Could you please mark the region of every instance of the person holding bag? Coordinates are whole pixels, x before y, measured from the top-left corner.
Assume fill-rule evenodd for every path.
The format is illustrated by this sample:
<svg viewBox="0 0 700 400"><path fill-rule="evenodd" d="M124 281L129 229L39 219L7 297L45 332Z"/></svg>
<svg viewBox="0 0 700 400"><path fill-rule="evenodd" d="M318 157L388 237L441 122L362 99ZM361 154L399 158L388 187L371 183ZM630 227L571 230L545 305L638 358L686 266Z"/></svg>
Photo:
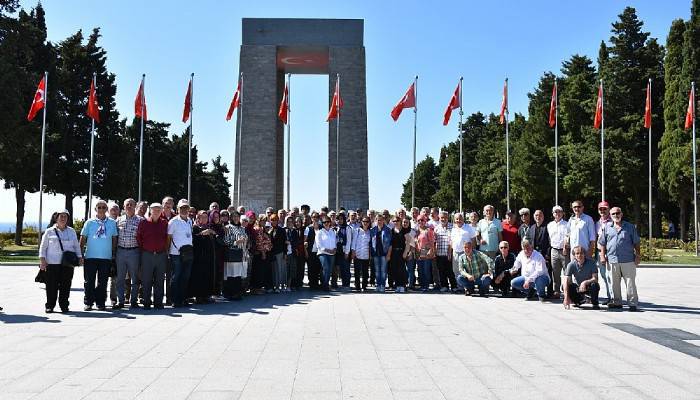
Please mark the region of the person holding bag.
<svg viewBox="0 0 700 400"><path fill-rule="evenodd" d="M83 264L82 254L76 233L67 223L70 215L66 209L57 213L56 223L44 232L39 249L40 263L40 269L46 272L46 296L45 313L53 313L57 300L62 313L69 312L69 298L72 280L75 266Z"/></svg>

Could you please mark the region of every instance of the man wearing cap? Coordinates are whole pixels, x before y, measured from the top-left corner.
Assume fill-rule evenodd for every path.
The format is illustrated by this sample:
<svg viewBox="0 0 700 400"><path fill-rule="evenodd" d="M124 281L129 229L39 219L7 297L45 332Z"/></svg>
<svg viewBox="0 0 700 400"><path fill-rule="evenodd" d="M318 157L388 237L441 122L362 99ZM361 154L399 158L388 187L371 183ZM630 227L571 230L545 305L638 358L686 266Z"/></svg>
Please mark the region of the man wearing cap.
<svg viewBox="0 0 700 400"><path fill-rule="evenodd" d="M521 208L518 212L520 219L520 225L518 229L518 237L519 241L523 241L521 240L530 236L527 236L531 226L531 214L529 208Z"/></svg>
<svg viewBox="0 0 700 400"><path fill-rule="evenodd" d="M608 272L610 268L609 264L600 262L599 248L596 246L596 253L598 253L598 257L595 257L600 277L604 283L605 287L606 300L603 301L603 305L607 305L612 297L610 281L610 275ZM599 239L605 230L605 226L612 224L612 220L610 216L608 201L602 201L598 203L598 212L600 217L596 224L596 238Z"/></svg>
<svg viewBox="0 0 700 400"><path fill-rule="evenodd" d="M566 243L566 247L567 251L578 245L579 245L585 250L587 258L593 258L596 238L595 223L591 217L583 212L584 208L583 204L580 200L576 200L571 204L574 215L572 215L567 224L568 232Z"/></svg>
<svg viewBox="0 0 700 400"><path fill-rule="evenodd" d="M627 290L627 303L630 311L637 311L638 298L635 279L636 275L636 269L639 264L641 255L640 250L640 238L634 225L624 220L620 207L613 207L610 211L613 223L604 225L604 230L598 240L598 244L600 248L600 263L609 263L611 270L611 278L613 298L608 305L608 309L618 309L622 308L620 280L624 278Z"/></svg>
<svg viewBox="0 0 700 400"><path fill-rule="evenodd" d="M163 207L160 203L152 203L149 208L150 212L149 218L141 221L138 227L137 234L137 242L141 250L141 270L144 302L144 309L150 309L151 305L151 294L153 291L153 303L155 308L159 309L163 309L163 286L167 260L167 234L168 222L161 216ZM132 289L132 300L130 306L132 308L138 308L138 303L133 300L134 293Z"/></svg>
<svg viewBox="0 0 700 400"><path fill-rule="evenodd" d="M561 286L561 273L565 267L569 264L568 250L566 248L566 238L568 235L568 225L567 221L563 219L564 213L562 206L557 205L552 208L552 212L554 220L548 223L547 229L550 245L550 263L551 269L549 272L551 278L548 287L549 294L555 296L560 296Z"/></svg>
<svg viewBox="0 0 700 400"><path fill-rule="evenodd" d="M116 255L117 276L116 287L117 291L118 303L114 308L123 308L125 301L125 283L127 272L130 278L130 304L137 303L140 258L139 245L136 237L139 224L143 218L135 214L136 203L134 199L130 198L124 201L125 214L118 217L117 220L118 237Z"/></svg>
<svg viewBox="0 0 700 400"><path fill-rule="evenodd" d="M183 307L189 280L193 260L192 243L192 222L187 215L190 207L189 201L185 199L180 199L177 207L179 212L178 216L170 220L167 230L168 238L170 259L173 271L170 286L172 293L170 296L174 307Z"/></svg>
<svg viewBox="0 0 700 400"><path fill-rule="evenodd" d="M107 217L107 203L103 200L97 200L95 204L96 216L85 222L80 235L80 244L84 258L84 297L85 311L91 311L95 303L101 312L106 309L105 304L107 296L107 285L114 252L117 242L118 231L115 221Z"/></svg>

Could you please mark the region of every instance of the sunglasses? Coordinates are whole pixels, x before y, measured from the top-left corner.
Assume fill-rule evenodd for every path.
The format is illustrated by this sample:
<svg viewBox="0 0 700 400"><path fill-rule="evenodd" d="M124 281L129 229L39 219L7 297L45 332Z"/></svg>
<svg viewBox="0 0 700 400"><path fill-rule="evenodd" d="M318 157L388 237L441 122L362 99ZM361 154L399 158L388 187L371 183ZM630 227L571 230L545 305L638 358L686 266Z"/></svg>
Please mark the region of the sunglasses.
<svg viewBox="0 0 700 400"><path fill-rule="evenodd" d="M508 247L499 247L499 249L508 249Z"/></svg>
<svg viewBox="0 0 700 400"><path fill-rule="evenodd" d="M98 206L97 209L102 209L106 210L108 208L105 206Z"/></svg>

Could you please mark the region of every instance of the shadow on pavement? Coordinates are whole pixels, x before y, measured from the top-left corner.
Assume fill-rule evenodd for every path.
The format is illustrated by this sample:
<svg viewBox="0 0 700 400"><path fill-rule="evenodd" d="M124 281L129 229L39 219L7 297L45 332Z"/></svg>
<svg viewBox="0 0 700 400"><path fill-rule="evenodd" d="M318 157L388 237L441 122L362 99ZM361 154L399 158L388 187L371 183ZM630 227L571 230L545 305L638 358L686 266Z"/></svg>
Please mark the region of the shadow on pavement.
<svg viewBox="0 0 700 400"><path fill-rule="evenodd" d="M51 319L47 317L43 316L32 315L18 314L12 314L0 313L0 322L9 324L18 323L27 323L44 322L57 323L62 322L59 320Z"/></svg>

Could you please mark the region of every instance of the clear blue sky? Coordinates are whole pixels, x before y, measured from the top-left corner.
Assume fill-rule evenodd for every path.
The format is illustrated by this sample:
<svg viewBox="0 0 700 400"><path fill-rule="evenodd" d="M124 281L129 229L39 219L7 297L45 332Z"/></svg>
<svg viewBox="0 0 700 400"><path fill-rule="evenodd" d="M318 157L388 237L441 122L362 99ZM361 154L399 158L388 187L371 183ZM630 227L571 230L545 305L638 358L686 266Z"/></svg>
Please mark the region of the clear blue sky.
<svg viewBox="0 0 700 400"><path fill-rule="evenodd" d="M133 102L142 72L147 74L147 99L150 119L172 123L171 133L180 133L185 127L180 121L188 74L195 72L195 142L204 161L219 155L232 167L234 123L223 120L235 87L241 38L241 17L364 18L366 47L370 207L396 209L403 185L411 170L412 113L406 113L394 124L388 112L405 91L415 74L419 74L418 160L429 154L437 158L441 146L456 137L456 114L449 127L442 127L442 115L460 76L464 76L463 101L465 114L499 112L503 79L509 76L510 112L527 113L527 97L544 71L559 71L561 62L576 53L596 58L600 41L609 39L611 24L627 4L636 8L645 29L664 44L672 19L690 17L690 1L602 1L574 2L549 0L468 2L458 1L286 1L227 2L219 1L115 1L111 2L44 0L50 41L58 42L79 29L89 33L93 27L101 27L101 44L108 52L108 69L117 75L117 107L123 117L133 118ZM316 75L294 75L292 96L292 203L308 202L317 208L326 203L327 193L327 76ZM4 190L0 195L1 203L13 205L0 211L0 221L14 221L14 193ZM27 208L27 220L36 221L38 196L31 196ZM300 156L315 147L321 154L315 165ZM47 200L49 209L61 206L63 199ZM35 1L21 1L25 9L35 6ZM76 201L76 214L81 215L82 208Z"/></svg>

